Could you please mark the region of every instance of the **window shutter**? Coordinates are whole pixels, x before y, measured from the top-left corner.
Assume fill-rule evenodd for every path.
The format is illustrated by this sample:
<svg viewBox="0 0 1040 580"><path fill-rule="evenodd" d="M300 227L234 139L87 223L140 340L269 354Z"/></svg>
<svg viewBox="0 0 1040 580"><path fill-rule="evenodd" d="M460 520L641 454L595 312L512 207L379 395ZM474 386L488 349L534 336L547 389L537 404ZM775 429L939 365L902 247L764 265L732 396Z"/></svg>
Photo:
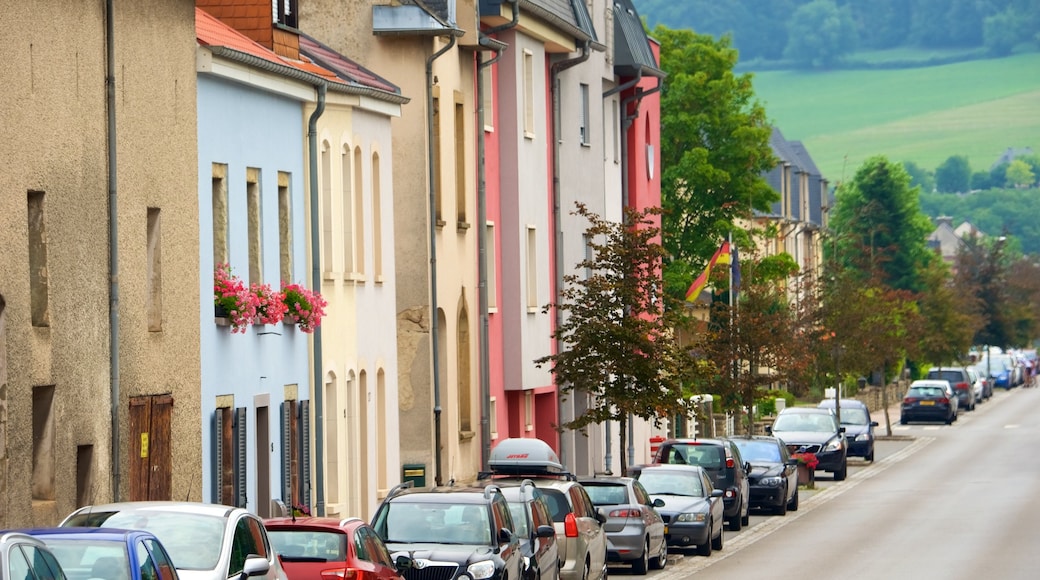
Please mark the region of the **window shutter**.
<svg viewBox="0 0 1040 580"><path fill-rule="evenodd" d="M235 432L234 435L236 444L235 471L235 489L236 507L246 507L247 501L246 487L247 483L247 444L246 415L247 409L244 407L235 408L234 428Z"/></svg>
<svg viewBox="0 0 1040 580"><path fill-rule="evenodd" d="M281 405L281 447L282 489L281 491L283 500L291 507L293 502L292 493L292 435L291 431L292 425L293 401L283 401Z"/></svg>
<svg viewBox="0 0 1040 580"><path fill-rule="evenodd" d="M214 478L213 499L214 503L222 503L222 491L224 483L223 478L224 452L223 454L222 436L224 428L224 417L222 409L215 409L213 417L213 430L212 434L213 450L213 470Z"/></svg>
<svg viewBox="0 0 1040 580"><path fill-rule="evenodd" d="M309 506L311 497L311 473L310 450L310 400L303 400L298 402L299 409L298 428L299 450L299 474L301 503Z"/></svg>

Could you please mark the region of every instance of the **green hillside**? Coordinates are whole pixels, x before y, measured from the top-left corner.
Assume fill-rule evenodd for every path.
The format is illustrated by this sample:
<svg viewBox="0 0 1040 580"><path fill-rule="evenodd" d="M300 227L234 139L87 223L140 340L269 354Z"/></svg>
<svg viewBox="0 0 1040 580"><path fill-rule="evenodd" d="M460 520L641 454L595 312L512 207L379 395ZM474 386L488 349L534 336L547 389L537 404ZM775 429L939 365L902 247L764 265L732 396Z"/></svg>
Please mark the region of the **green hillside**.
<svg viewBox="0 0 1040 580"><path fill-rule="evenodd" d="M998 59L973 61L918 69L836 71L832 72L778 71L754 73L754 87L768 114L788 139L803 141L822 172L833 183L850 178L861 163L871 155L882 154L894 161L913 161L931 171L952 154L967 155L973 171L986 170L1007 147L1030 147L1040 152L1040 52Z"/></svg>

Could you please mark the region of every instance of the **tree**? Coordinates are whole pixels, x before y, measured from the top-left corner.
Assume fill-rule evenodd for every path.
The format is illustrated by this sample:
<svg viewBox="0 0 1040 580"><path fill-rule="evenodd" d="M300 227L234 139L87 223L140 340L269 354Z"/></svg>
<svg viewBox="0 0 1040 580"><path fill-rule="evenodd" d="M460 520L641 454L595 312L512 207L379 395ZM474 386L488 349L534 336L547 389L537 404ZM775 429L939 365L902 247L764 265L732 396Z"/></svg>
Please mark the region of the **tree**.
<svg viewBox="0 0 1040 580"><path fill-rule="evenodd" d="M969 293L963 293L957 288L946 264L937 261L923 271L926 290L917 298L922 320L922 328L919 351L923 360L933 364L959 363L974 343L975 334L982 325L982 320L978 313L978 304L973 295Z"/></svg>
<svg viewBox="0 0 1040 580"><path fill-rule="evenodd" d="M1026 161L1019 159L1015 159L1009 163L1006 172L1006 182L1016 187L1027 187L1032 185L1036 182L1036 178L1030 166Z"/></svg>
<svg viewBox="0 0 1040 580"><path fill-rule="evenodd" d="M784 50L784 57L810 68L827 68L839 63L844 56L854 50L857 44L857 32L848 6L839 8L833 0L814 0L797 9L787 22L788 43Z"/></svg>
<svg viewBox="0 0 1040 580"><path fill-rule="evenodd" d="M934 176L931 172L912 161L904 161L903 166L911 178L910 187L917 187L924 192L930 192L934 190L935 186L935 181Z"/></svg>
<svg viewBox="0 0 1040 580"><path fill-rule="evenodd" d="M955 155L950 157L937 168L935 173L936 185L938 191L945 193L956 193L969 191L970 186L971 172L970 164L966 156L959 155Z"/></svg>
<svg viewBox="0 0 1040 580"><path fill-rule="evenodd" d="M977 171L972 174L970 182L971 191L979 191L989 189L995 186L990 172L986 171Z"/></svg>
<svg viewBox="0 0 1040 580"><path fill-rule="evenodd" d="M626 446L627 422L630 416L655 421L662 417L686 412L683 386L696 376L697 365L682 349L674 338L672 317L682 313L682 308L665 310L660 280L660 263L665 251L658 242L661 230L654 225L654 217L661 210L652 208L641 211L626 208L622 223L606 221L578 203L574 213L587 219L590 225L586 230L591 256L576 265L576 272L565 276L560 303L545 308L558 308L566 315L552 335L564 345L560 352L537 359L537 366L548 364L562 393L583 392L596 398L598 402L561 427L577 429L611 420L620 422L621 474L627 473Z"/></svg>
<svg viewBox="0 0 1040 580"><path fill-rule="evenodd" d="M851 181L841 185L836 192L836 205L830 225L834 232L830 243L824 245L825 253L843 269L850 268L859 272L865 280L877 267L881 283L897 290L921 291L926 287L920 273L937 256L927 248L926 239L932 228L930 221L920 210L917 188L909 188L909 176L901 165L892 163L882 156L876 156L865 161Z"/></svg>
<svg viewBox="0 0 1040 580"><path fill-rule="evenodd" d="M1014 332L1012 322L1009 315L1010 305L1007 294L1007 272L1008 268L1006 254L1007 239L1004 235L996 239L971 236L965 238L955 261L956 267L955 283L959 293L969 296L973 299L976 306L975 310L981 318L982 324L975 334L973 344L1006 347L1012 344Z"/></svg>
<svg viewBox="0 0 1040 580"><path fill-rule="evenodd" d="M666 290L672 297L682 297L692 280L719 246L735 218L749 215L752 209L766 211L779 197L762 176L777 163L768 144L771 131L764 108L754 98L750 75L735 75L733 71L738 56L726 37L718 40L686 30L672 30L658 25L652 34L661 44L661 67L669 75L661 96L662 193L664 242L668 255L664 273Z"/></svg>

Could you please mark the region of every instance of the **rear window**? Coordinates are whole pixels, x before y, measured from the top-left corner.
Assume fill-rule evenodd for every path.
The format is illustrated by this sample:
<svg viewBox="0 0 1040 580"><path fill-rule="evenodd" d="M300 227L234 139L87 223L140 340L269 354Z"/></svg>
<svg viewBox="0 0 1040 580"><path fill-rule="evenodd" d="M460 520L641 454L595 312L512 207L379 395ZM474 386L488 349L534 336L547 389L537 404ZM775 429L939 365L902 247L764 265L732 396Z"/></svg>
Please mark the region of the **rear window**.
<svg viewBox="0 0 1040 580"><path fill-rule="evenodd" d="M724 464L722 457L724 451L721 447L713 445L693 445L677 444L671 446L667 451L662 463L677 464L697 465L709 470L720 470Z"/></svg>
<svg viewBox="0 0 1040 580"><path fill-rule="evenodd" d="M302 529L295 530L267 530L272 545L283 558L290 561L301 560L319 562L344 562L347 557L347 538L345 534L334 531L314 531Z"/></svg>
<svg viewBox="0 0 1040 580"><path fill-rule="evenodd" d="M602 484L584 483L585 488L594 505L599 506L626 504L628 503L626 486L619 484Z"/></svg>
<svg viewBox="0 0 1040 580"><path fill-rule="evenodd" d="M553 489L543 489L544 497L552 515L554 522L564 522L567 514L571 512L571 509L565 494L559 490Z"/></svg>
<svg viewBox="0 0 1040 580"><path fill-rule="evenodd" d="M946 380L952 384L963 382L966 382L965 374L964 371L956 370L943 370L941 371L929 371L927 378L934 380Z"/></svg>

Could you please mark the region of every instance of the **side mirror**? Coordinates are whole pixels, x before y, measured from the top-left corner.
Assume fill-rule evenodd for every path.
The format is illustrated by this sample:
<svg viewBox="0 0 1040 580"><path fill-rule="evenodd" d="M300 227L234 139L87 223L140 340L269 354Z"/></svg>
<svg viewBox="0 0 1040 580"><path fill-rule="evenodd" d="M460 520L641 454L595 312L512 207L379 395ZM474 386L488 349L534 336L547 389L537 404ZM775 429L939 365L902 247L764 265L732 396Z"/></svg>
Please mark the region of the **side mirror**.
<svg viewBox="0 0 1040 580"><path fill-rule="evenodd" d="M839 433L844 433L846 432L846 428L844 427L839 427L838 430Z"/></svg>
<svg viewBox="0 0 1040 580"><path fill-rule="evenodd" d="M877 421L871 421L870 424L871 427L877 427L879 426L879 422Z"/></svg>
<svg viewBox="0 0 1040 580"><path fill-rule="evenodd" d="M744 467L745 473L750 473L752 470L752 466L750 462L745 462Z"/></svg>
<svg viewBox="0 0 1040 580"><path fill-rule="evenodd" d="M541 525L536 528L535 536L539 538L549 538L555 536L555 530L553 526L545 525Z"/></svg>
<svg viewBox="0 0 1040 580"><path fill-rule="evenodd" d="M501 544L507 544L512 542L514 538L513 532L506 528L501 528L498 532L498 542Z"/></svg>
<svg viewBox="0 0 1040 580"><path fill-rule="evenodd" d="M710 497L716 498L720 498L724 496L724 491L720 489L715 489L711 491Z"/></svg>
<svg viewBox="0 0 1040 580"><path fill-rule="evenodd" d="M255 554L251 554L246 557L241 574L239 578L243 579L256 576L266 575L270 569L270 562L265 558Z"/></svg>
<svg viewBox="0 0 1040 580"><path fill-rule="evenodd" d="M395 567L398 572L402 574L406 571L414 568L414 560L410 557L406 555L402 554L397 556L395 560Z"/></svg>
<svg viewBox="0 0 1040 580"><path fill-rule="evenodd" d="M660 498L655 498L652 503L653 507L657 508L666 506L665 505L665 501Z"/></svg>
<svg viewBox="0 0 1040 580"><path fill-rule="evenodd" d="M800 463L798 459L793 458L789 458L786 465L798 467L799 463Z"/></svg>
<svg viewBox="0 0 1040 580"><path fill-rule="evenodd" d="M768 435L772 435L772 432L773 430L771 425L768 425L764 427L767 434Z"/></svg>
<svg viewBox="0 0 1040 580"><path fill-rule="evenodd" d="M606 523L608 518L606 514L602 508L597 508L596 514L596 518L601 525Z"/></svg>

